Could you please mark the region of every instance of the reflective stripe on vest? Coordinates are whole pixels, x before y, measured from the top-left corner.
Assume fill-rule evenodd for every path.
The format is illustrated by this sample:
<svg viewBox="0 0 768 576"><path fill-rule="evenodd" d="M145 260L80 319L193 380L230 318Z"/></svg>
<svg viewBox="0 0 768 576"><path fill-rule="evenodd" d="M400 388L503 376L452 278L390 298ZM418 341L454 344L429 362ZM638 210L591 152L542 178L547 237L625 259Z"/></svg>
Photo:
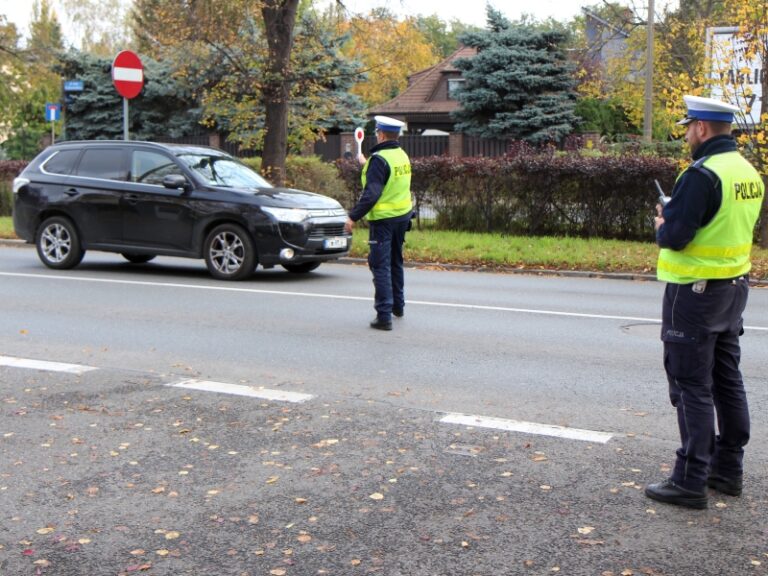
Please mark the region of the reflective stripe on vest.
<svg viewBox="0 0 768 576"><path fill-rule="evenodd" d="M751 269L750 257L755 223L759 216L764 195L764 185L758 172L737 152L729 152L710 156L702 166L717 175L721 182L722 192L721 206L710 223L699 229L690 243L679 251L664 248L660 251L657 266L657 276L659 280L680 284L687 284L706 279L722 279L733 278L747 273Z"/></svg>
<svg viewBox="0 0 768 576"><path fill-rule="evenodd" d="M387 163L390 169L390 176L377 203L373 207L366 216L366 220L377 220L405 215L412 210L412 204L410 188L411 178L411 166L408 156L400 147L381 150L375 153ZM367 172L371 158L369 158L362 171L362 184L364 189L367 182Z"/></svg>

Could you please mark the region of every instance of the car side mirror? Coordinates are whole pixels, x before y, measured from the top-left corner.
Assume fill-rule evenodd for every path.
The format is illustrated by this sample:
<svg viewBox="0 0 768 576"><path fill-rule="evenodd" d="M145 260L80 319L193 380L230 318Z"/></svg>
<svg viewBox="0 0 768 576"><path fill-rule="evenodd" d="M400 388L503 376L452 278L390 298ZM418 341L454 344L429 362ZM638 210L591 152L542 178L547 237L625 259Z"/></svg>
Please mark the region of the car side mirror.
<svg viewBox="0 0 768 576"><path fill-rule="evenodd" d="M165 176L162 182L164 187L171 189L181 189L187 192L190 188L190 186L187 179L183 175L177 174L171 174Z"/></svg>

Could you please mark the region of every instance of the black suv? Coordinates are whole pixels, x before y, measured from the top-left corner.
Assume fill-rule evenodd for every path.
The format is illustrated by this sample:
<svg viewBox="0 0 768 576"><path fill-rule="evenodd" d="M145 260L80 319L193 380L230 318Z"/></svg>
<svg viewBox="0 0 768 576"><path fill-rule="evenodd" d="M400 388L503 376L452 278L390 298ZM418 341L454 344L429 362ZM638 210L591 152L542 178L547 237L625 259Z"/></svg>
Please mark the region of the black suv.
<svg viewBox="0 0 768 576"><path fill-rule="evenodd" d="M35 242L40 259L49 268L66 269L77 266L88 249L121 253L129 262L144 263L158 255L204 258L210 273L218 279L237 280L249 277L259 263L267 269L279 264L290 272L303 273L316 269L321 262L348 255L352 236L343 232L347 214L335 199L294 189L275 188L254 171L226 153L210 147L127 141L74 141L52 145L35 158L14 181L13 219L16 235L30 243Z"/></svg>

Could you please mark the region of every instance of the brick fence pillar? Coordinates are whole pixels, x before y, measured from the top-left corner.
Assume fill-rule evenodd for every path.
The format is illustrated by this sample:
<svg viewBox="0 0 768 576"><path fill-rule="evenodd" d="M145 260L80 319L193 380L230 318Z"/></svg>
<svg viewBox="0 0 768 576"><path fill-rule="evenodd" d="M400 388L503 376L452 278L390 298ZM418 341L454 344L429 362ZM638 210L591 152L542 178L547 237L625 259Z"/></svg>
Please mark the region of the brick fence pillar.
<svg viewBox="0 0 768 576"><path fill-rule="evenodd" d="M463 157L463 147L464 135L461 133L450 133L449 136L448 154L452 157Z"/></svg>
<svg viewBox="0 0 768 576"><path fill-rule="evenodd" d="M221 146L221 138L220 134L215 132L210 132L208 138L209 142L209 146L216 148L220 148Z"/></svg>
<svg viewBox="0 0 768 576"><path fill-rule="evenodd" d="M340 135L340 149L338 153L338 158L346 158L348 152L353 159L357 154L357 144L355 140L353 132L342 132Z"/></svg>

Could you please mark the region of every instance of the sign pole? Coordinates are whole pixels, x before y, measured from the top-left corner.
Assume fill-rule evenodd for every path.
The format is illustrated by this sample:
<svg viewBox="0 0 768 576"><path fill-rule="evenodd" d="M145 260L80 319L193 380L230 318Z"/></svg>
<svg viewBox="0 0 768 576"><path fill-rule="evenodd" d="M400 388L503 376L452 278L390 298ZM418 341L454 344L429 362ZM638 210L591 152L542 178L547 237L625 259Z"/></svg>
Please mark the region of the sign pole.
<svg viewBox="0 0 768 576"><path fill-rule="evenodd" d="M123 97L123 137L125 141L129 140L129 111L128 100L137 97L142 90L144 83L144 72L142 63L138 55L128 50L124 50L117 54L112 65L112 77L113 83L119 95Z"/></svg>
<svg viewBox="0 0 768 576"><path fill-rule="evenodd" d="M129 122L128 113L129 115L128 99L124 97L123 100L123 139L127 141L129 138Z"/></svg>
<svg viewBox="0 0 768 576"><path fill-rule="evenodd" d="M54 129L55 125L55 121L51 121L51 144L55 144L55 133Z"/></svg>

